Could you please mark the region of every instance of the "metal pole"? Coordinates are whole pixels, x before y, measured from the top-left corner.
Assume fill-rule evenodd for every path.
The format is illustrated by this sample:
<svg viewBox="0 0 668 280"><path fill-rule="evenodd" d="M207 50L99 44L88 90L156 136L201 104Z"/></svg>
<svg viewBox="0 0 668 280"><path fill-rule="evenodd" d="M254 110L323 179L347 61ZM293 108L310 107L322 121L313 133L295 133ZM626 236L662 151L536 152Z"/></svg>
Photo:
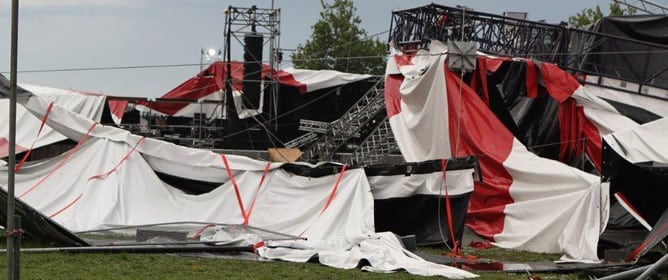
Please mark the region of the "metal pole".
<svg viewBox="0 0 668 280"><path fill-rule="evenodd" d="M21 235L16 236L15 234L14 241L14 253L15 257L14 262L14 279L21 279L20 274L20 256L21 248L20 244L21 240ZM18 230L21 230L22 223L21 222L21 216L17 215L14 215L15 228Z"/></svg>
<svg viewBox="0 0 668 280"><path fill-rule="evenodd" d="M661 268L664 264L668 264L668 254L665 254L664 256L655 263L647 268L641 275L636 278L636 280L640 280L649 279L651 275Z"/></svg>
<svg viewBox="0 0 668 280"><path fill-rule="evenodd" d="M12 0L11 31L10 75L10 93L9 126L9 147L8 170L8 191L7 214L6 218L7 222L6 234L7 238L7 272L6 276L8 280L17 279L19 274L16 270L19 263L19 256L16 246L16 230L14 218L15 214L15 163L16 153L15 149L16 131L16 103L17 73L17 52L18 30L18 0Z"/></svg>
<svg viewBox="0 0 668 280"><path fill-rule="evenodd" d="M188 252L192 253L203 252L210 252L214 253L221 252L254 252L253 246L179 246L149 245L147 246L141 245L135 246L103 246L81 247L65 247L43 248L30 248L24 249L23 253L51 253L55 252L68 253L184 253Z"/></svg>
<svg viewBox="0 0 668 280"><path fill-rule="evenodd" d="M644 272L645 272L649 269L654 265L645 265L647 266L644 266L628 270L618 273L599 278L597 279L600 280L618 280L631 279L640 275ZM668 266L664 263L661 268L663 269L668 268ZM660 261L654 264L655 265L659 263ZM664 257L661 259L665 259L665 255ZM640 279L639 277L635 279ZM655 267L658 268L660 267Z"/></svg>

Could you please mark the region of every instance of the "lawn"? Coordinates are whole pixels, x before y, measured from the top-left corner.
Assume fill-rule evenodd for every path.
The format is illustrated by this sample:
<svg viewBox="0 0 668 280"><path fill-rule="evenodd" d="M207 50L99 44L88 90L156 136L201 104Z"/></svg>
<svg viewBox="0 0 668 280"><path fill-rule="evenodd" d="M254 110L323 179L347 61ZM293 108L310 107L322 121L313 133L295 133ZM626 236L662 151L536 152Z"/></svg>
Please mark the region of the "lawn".
<svg viewBox="0 0 668 280"><path fill-rule="evenodd" d="M363 272L359 269L347 270L332 268L314 263L293 263L274 261L256 261L187 257L165 254L77 254L55 253L22 253L21 258L21 279L210 279L214 278L223 279L426 279L426 277L415 276L404 272L385 274ZM501 259L511 261L531 261L554 260L559 257L555 255L520 252L494 248L485 250L467 249L464 253L477 255L484 258ZM490 273L481 273L482 279L528 279L526 274ZM542 279L585 279L578 274L536 274ZM435 254L446 252L439 248L420 248L419 250ZM44 247L44 245L25 240L23 247ZM6 273L5 265L0 265L0 273L3 278ZM3 253L0 257L0 262L6 263L6 257ZM6 246L3 238L1 248Z"/></svg>

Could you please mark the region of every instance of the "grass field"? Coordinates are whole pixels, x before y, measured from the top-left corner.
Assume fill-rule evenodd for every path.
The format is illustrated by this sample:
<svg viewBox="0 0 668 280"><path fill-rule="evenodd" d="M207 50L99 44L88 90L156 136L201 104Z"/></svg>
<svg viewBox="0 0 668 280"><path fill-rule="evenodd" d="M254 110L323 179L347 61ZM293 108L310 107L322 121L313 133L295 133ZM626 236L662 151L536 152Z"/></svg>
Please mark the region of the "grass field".
<svg viewBox="0 0 668 280"><path fill-rule="evenodd" d="M219 279L427 279L427 277L414 276L404 272L385 274L363 272L358 269L348 270L332 268L314 263L293 263L273 261L250 261L231 259L219 259L186 257L164 254L81 254L50 253L22 253L21 258L21 279L210 279L214 278ZM555 255L511 251L497 248L483 250L467 249L464 253L479 255L480 257L512 261L533 261L554 260L559 257ZM528 274L488 273L481 273L481 279L527 279ZM585 279L578 274L535 274L542 279ZM0 277L4 277L6 257L3 253L0 257ZM420 250L435 254L446 252L439 248L420 248ZM22 247L44 247L44 245L29 241L24 241ZM5 248L5 239L2 240L1 248Z"/></svg>

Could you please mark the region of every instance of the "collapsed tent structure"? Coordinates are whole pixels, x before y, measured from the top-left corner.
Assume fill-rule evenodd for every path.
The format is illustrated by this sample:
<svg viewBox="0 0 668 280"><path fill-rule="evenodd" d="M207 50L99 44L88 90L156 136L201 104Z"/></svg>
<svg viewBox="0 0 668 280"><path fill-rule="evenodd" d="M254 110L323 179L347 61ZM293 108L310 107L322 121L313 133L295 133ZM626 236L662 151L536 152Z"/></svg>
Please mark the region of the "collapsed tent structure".
<svg viewBox="0 0 668 280"><path fill-rule="evenodd" d="M558 251L569 251L566 247L587 251L587 258L597 259L596 241L600 232L591 231L580 236L580 242L565 236L550 236L547 232L568 234L574 216L563 211L586 215L573 232L591 228L605 229L608 219L608 178L595 176L610 170L603 156L603 136L660 120L665 117L668 106L660 81L666 69L648 68L634 76L614 75L610 72L596 70L611 62L602 57L613 48L624 46L644 53L631 55L642 56L648 59L658 50L668 49L660 39L648 40L652 35L663 36L651 26L666 17L637 18L630 20L614 19L617 29L634 32L601 33L533 22L432 4L427 6L394 12L390 38L396 50L388 65L386 88L387 112L394 135L405 158L409 159L472 155L480 157L483 180L476 185L469 210L468 225L478 233L495 241L498 246L537 251L551 251L550 246ZM652 199L654 183L646 183L647 189L624 182L617 177L614 189L624 189L646 198L635 200L637 204L652 205L654 222L666 207L666 202ZM637 72L639 65L631 63L619 66L633 73ZM556 203L571 192L579 199L569 198L563 206ZM649 160L661 164L665 162L662 156L652 155ZM561 223L558 230L540 230L546 220L548 228ZM466 61L453 71L452 61ZM477 48L484 52L473 53L465 48ZM579 68L572 68L573 61L580 61ZM437 40L448 42L448 48ZM568 187L570 182L581 187ZM547 205L554 205L555 209L546 209ZM579 74L574 76L563 68ZM555 214L552 219L542 216Z"/></svg>
<svg viewBox="0 0 668 280"><path fill-rule="evenodd" d="M107 100L105 95L94 94L34 85L20 85L24 89L50 101L98 122L109 123L113 123L112 119L112 115L107 106ZM17 127L32 128L25 130L21 129L17 131L17 152L24 152L30 149L42 147L62 141L68 138L46 126L41 125L42 120L29 113L26 109L19 105L17 108ZM0 127L0 158L6 157L8 152L8 126L4 125ZM9 108L9 101L6 99L0 99L0 108ZM0 116L0 122L6 125L9 121L9 117L6 113ZM2 79L3 86L8 86L6 79ZM31 129L36 127L40 128L37 132Z"/></svg>
<svg viewBox="0 0 668 280"><path fill-rule="evenodd" d="M394 242L385 235L376 235L374 229L372 191L363 169L346 169L346 166L328 167L324 173L315 167L261 162L247 158L184 147L161 141L134 135L122 129L102 125L33 95L23 105L36 115L42 117L49 113L46 124L72 139L78 139L77 145L64 154L45 161L27 163L17 174L16 190L18 198L70 231L91 231L117 226L133 226L180 221L196 221L227 224L243 224L305 238L297 244L281 245L281 243L259 250L259 254L272 258L307 260L319 252L322 261L334 265L352 257L357 258L377 259L376 269L387 270L386 259L366 255L385 248L377 248L379 243ZM425 275L441 275L458 278L474 276L456 269L424 262L418 257L408 257L403 253L390 253L395 257L406 259L401 268ZM160 173L186 181L204 182L219 186L203 194L193 195L167 183L160 178ZM472 171L452 175L451 181L460 184L473 181L460 178L472 177ZM350 248L362 241L366 251L351 253ZM338 252L329 256L324 252ZM297 248L312 248L306 251Z"/></svg>
<svg viewBox="0 0 668 280"><path fill-rule="evenodd" d="M607 189L596 177L556 161L540 157L528 151L492 113L476 93L447 68L445 61L447 55L445 46L437 41L431 41L429 52L419 51L409 55L396 54L389 63L386 87L386 100L391 100L388 112L395 136L404 156L408 160L435 158L450 158L454 156L479 156L483 181L476 184L468 215L469 226L478 233L495 241L497 246L555 253L565 253L565 257L572 259L597 260L596 245L607 219Z"/></svg>
<svg viewBox="0 0 668 280"><path fill-rule="evenodd" d="M467 273L430 264L402 248L397 238L383 231L416 236L418 244L449 243L458 247L464 224L499 247L563 254L563 261L600 262L599 237L608 226L613 194L623 196L649 224L657 224L647 241L630 256L631 261L665 238L666 180L668 152L663 148L668 105L659 82L643 83L652 73L635 80L595 71L597 63L610 62L588 56L577 70L563 54L582 46L600 47L598 33L572 33L584 44L567 44L565 27L501 17L431 4L433 5L393 13L392 50L384 79L359 74L291 69L279 72L264 64L258 84L276 78L282 93L300 98L282 98L283 109L263 107L275 102L260 84L257 91L246 91L243 63L217 62L162 97L172 103L136 102L140 109L155 115L178 117L203 114L214 119L225 118L231 131L249 123L270 124L258 119L269 113L288 117L272 119L292 126L275 137L265 130L256 133L286 141L295 136L294 147L305 147L305 163L271 163L239 156L183 147L116 128L97 124L102 100L89 107L40 98L39 88L26 88L22 104L31 114L21 143L41 142L41 125L75 141L71 150L50 159L25 163L17 174L17 195L26 208L46 222L35 230L44 232L66 231L58 237L82 244L69 231L81 233L119 228L180 222L199 224L187 236L215 242L230 242L214 225L238 225L276 233L285 239L260 244L257 236L246 239L262 257L304 262L317 255L321 263L344 268L356 267L361 259L369 260L369 270L387 271L400 268L387 260L404 264L400 267L416 274L472 277ZM341 108L321 114L311 112L289 115L293 108L316 101L332 92L342 93ZM404 163L380 165L356 158L399 152ZM475 42L480 52L464 57L451 42L459 37ZM334 159L332 154L352 151L348 165L314 162ZM467 72L453 67L449 60L468 59L476 67ZM507 24L497 31L509 38L489 40L486 27ZM109 111L122 112L128 101L110 102ZM319 123L311 120L315 115L325 116ZM235 102L223 102L229 92ZM654 42L651 48L667 48ZM8 172L0 164L0 174ZM357 90L339 90L348 86Z"/></svg>

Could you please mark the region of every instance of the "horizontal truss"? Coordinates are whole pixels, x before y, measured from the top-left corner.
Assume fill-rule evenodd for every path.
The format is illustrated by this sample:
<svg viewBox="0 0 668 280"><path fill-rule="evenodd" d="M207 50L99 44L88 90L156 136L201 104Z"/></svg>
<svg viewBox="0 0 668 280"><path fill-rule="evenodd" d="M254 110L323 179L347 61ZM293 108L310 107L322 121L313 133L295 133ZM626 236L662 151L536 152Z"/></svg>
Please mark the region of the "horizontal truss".
<svg viewBox="0 0 668 280"><path fill-rule="evenodd" d="M435 4L393 12L389 38L390 43L403 50L409 50L419 48L426 48L430 40L449 41L466 41L475 42L477 49L490 54L506 56L531 58L535 60L554 63L567 70L592 75L606 76L595 71L600 65L582 64L587 51L611 40L626 43L636 44L642 49L655 48L661 51L668 51L668 46L607 34L572 28L565 23L556 25L519 19L474 11L463 7L454 8ZM647 86L667 89L654 83L655 78L662 75L664 71L658 71L637 79L626 77L608 77L640 84L640 88ZM586 38L590 43L587 49L581 50L570 49L571 44L570 40L575 37ZM642 94L640 89L637 93Z"/></svg>

